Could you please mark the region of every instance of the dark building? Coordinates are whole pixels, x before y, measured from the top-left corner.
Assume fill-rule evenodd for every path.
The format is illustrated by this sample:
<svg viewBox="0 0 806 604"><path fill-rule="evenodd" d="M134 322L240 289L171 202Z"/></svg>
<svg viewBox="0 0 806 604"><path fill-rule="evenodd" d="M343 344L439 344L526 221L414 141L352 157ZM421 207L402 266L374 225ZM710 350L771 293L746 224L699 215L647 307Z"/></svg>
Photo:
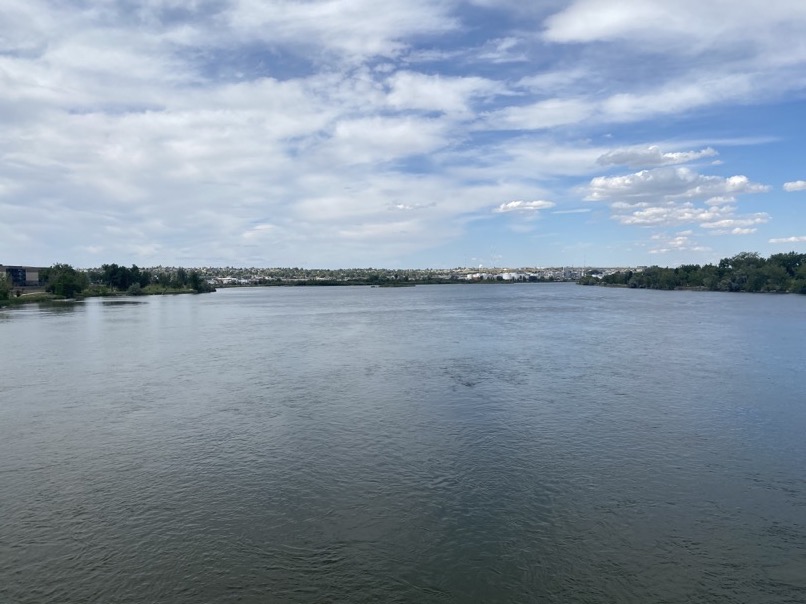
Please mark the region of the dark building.
<svg viewBox="0 0 806 604"><path fill-rule="evenodd" d="M8 266L0 265L0 274L8 278L11 282L12 286L20 287L31 286L36 286L40 285L40 279L39 274L42 269L38 267L22 266Z"/></svg>

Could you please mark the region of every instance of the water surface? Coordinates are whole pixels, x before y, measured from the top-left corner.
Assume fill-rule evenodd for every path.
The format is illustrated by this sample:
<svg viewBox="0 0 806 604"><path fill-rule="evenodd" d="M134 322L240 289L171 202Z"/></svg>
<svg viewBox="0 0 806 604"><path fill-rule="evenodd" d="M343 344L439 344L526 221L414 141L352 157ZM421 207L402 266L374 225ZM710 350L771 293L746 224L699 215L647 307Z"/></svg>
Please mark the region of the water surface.
<svg viewBox="0 0 806 604"><path fill-rule="evenodd" d="M204 296L155 297L0 310L0 601L18 603L121 602L806 602L806 297L585 288L568 283L455 286L231 289Z"/></svg>

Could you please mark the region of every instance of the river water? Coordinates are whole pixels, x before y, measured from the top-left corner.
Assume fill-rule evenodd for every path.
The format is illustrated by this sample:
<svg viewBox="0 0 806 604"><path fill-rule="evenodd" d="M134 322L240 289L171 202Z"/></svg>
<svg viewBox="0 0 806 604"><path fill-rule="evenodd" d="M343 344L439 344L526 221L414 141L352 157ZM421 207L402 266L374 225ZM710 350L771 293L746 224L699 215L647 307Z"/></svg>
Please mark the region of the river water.
<svg viewBox="0 0 806 604"><path fill-rule="evenodd" d="M806 602L806 297L596 288L562 284L230 289L208 295L135 298L0 310L0 603L453 602Z"/></svg>

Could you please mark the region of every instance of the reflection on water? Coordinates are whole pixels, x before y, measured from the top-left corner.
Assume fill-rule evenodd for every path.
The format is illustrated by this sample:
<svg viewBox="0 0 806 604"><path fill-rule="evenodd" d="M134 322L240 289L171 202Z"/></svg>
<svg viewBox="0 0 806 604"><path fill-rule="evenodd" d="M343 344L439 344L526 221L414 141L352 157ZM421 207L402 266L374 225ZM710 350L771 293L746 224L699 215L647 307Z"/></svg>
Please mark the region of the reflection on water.
<svg viewBox="0 0 806 604"><path fill-rule="evenodd" d="M802 391L806 298L642 291L527 284L495 287L443 286L409 288L279 288L226 290L207 296L154 297L75 304L66 313L45 308L0 313L0 365L3 387L0 403L0 602L518 601L641 602L681 601L796 602L806 594L806 477L806 413Z"/></svg>
<svg viewBox="0 0 806 604"><path fill-rule="evenodd" d="M101 298L101 303L106 306L119 306L130 305L145 304L148 302L144 299L105 299Z"/></svg>

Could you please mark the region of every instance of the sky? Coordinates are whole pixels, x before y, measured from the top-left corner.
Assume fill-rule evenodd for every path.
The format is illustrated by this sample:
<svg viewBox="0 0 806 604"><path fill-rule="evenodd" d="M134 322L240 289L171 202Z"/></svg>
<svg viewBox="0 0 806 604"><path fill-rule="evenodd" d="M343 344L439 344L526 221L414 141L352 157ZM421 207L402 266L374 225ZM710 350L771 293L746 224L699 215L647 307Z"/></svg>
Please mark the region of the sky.
<svg viewBox="0 0 806 604"><path fill-rule="evenodd" d="M743 252L806 252L806 1L797 0L383 0L4 0L0 9L0 263L48 266L59 261L86 268L105 264L327 268L366 267L404 268L676 265L713 262Z"/></svg>

